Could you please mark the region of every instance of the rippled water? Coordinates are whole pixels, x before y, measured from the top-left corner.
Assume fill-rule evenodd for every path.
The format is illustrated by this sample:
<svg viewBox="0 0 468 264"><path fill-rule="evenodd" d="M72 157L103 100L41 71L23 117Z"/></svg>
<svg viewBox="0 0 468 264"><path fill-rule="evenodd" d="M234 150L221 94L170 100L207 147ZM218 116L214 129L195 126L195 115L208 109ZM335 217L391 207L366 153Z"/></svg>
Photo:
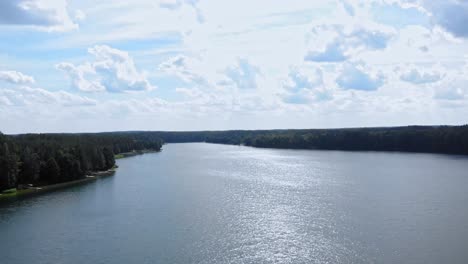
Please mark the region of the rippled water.
<svg viewBox="0 0 468 264"><path fill-rule="evenodd" d="M165 144L163 152L138 156L118 161L120 168L114 177L102 179L97 182L35 197L0 206L0 263L7 263L276 263L468 263L468 158L456 156L392 153L278 150L196 143L197 144Z"/></svg>

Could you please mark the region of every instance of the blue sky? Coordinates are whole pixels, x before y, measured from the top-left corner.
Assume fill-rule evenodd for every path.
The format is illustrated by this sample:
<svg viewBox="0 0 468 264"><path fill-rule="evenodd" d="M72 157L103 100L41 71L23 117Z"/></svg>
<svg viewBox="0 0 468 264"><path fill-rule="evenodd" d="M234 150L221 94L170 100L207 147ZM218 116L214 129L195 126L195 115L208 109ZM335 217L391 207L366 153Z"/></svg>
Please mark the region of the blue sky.
<svg viewBox="0 0 468 264"><path fill-rule="evenodd" d="M211 0L104 0L99 2L88 0L12 0L0 2L0 129L5 133L42 132L81 132L127 130L213 130L236 129L302 128L453 124L467 124L468 101L468 2L460 0L338 0L304 1L241 0L237 1Z"/></svg>

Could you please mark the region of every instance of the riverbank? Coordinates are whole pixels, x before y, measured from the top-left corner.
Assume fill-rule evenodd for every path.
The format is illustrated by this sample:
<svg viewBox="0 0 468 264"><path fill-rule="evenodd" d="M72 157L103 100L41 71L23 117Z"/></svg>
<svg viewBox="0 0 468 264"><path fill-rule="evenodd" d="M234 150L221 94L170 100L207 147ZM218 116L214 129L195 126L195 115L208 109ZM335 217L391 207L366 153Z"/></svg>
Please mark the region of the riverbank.
<svg viewBox="0 0 468 264"><path fill-rule="evenodd" d="M49 185L29 187L25 189L11 189L0 193L0 202L6 201L10 201L32 195L36 195L61 189L78 185L89 183L95 181L100 178L114 175L116 170L118 167L117 165L110 170L90 172L86 177L82 179ZM115 155L115 159L120 159L148 153L159 152L154 150L143 150L139 151L134 151Z"/></svg>
<svg viewBox="0 0 468 264"><path fill-rule="evenodd" d="M0 202L5 201L9 201L14 200L18 198L22 198L27 196L34 195L57 190L73 186L84 184L95 181L100 178L114 175L115 172L118 167L119 166L115 166L114 168L104 171L91 172L90 174L85 176L85 178L80 179L56 184L40 186L29 187L25 189L11 189L0 194Z"/></svg>
<svg viewBox="0 0 468 264"><path fill-rule="evenodd" d="M130 157L138 155L146 154L147 153L151 153L160 152L160 150L142 150L138 151L135 151L123 153L120 153L114 156L116 160L119 159Z"/></svg>

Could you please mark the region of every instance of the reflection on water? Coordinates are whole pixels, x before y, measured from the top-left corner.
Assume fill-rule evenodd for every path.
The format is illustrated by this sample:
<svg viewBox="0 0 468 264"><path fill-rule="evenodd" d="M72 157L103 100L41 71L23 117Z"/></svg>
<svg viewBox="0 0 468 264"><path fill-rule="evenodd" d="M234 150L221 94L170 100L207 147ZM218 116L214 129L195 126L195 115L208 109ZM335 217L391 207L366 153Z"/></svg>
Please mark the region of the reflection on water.
<svg viewBox="0 0 468 264"><path fill-rule="evenodd" d="M468 256L466 249L468 242L468 191L468 159L464 157L422 154L359 152L276 150L198 143L200 144L169 144L161 152L119 160L119 170L115 176L100 180L96 183L72 188L0 206L0 255L3 263L306 263L466 263Z"/></svg>

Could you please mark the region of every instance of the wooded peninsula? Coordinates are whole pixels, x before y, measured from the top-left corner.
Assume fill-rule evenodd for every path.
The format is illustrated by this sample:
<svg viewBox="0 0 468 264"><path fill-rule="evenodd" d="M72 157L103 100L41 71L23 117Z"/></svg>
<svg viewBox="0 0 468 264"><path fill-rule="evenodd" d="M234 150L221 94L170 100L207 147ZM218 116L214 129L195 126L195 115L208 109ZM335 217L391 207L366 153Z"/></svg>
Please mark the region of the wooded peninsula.
<svg viewBox="0 0 468 264"><path fill-rule="evenodd" d="M21 185L41 186L72 181L82 179L89 173L107 170L115 166L115 156L124 153L147 150L159 151L164 143L202 142L241 145L264 148L299 149L366 151L395 151L468 155L468 125L462 126L421 126L366 128L326 129L272 130L193 131L178 132L143 131L66 134L36 134L6 135L0 134L0 191L15 188Z"/></svg>

